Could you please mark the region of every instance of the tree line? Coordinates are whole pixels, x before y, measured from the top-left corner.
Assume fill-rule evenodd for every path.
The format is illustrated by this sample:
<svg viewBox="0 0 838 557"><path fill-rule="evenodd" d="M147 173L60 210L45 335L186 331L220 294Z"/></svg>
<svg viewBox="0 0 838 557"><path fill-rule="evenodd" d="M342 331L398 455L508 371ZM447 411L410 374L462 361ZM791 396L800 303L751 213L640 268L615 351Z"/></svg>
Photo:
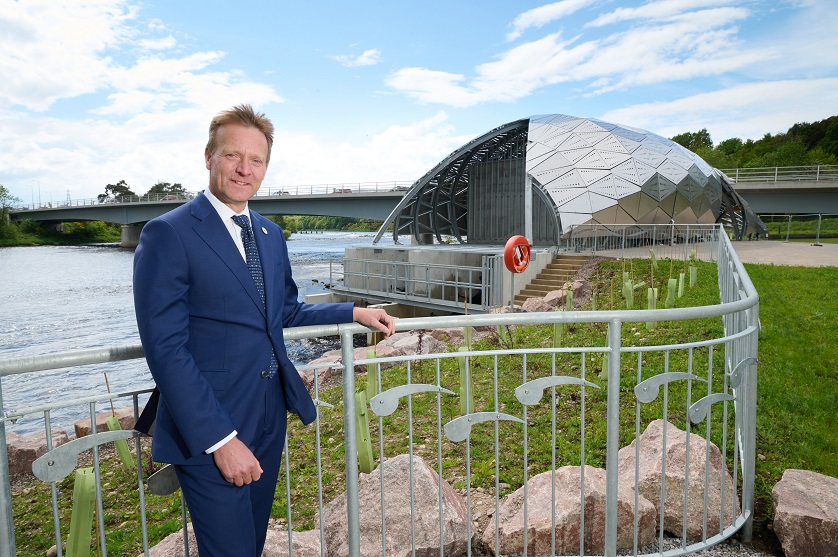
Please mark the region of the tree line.
<svg viewBox="0 0 838 557"><path fill-rule="evenodd" d="M838 116L833 116L823 120L811 123L804 122L793 125L787 132L774 135L768 133L758 140L730 138L714 144L710 135L706 128L693 132L686 132L669 138L697 154L711 166L721 169L822 165L838 165Z"/></svg>

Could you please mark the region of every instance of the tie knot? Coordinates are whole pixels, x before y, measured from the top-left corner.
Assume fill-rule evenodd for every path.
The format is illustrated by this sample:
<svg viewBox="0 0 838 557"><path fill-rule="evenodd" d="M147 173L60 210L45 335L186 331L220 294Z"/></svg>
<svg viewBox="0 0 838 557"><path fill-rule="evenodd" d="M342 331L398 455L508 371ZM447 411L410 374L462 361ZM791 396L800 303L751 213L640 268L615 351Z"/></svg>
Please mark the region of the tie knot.
<svg viewBox="0 0 838 557"><path fill-rule="evenodd" d="M250 224L249 219L247 215L235 215L231 218L237 225L246 231L250 231Z"/></svg>

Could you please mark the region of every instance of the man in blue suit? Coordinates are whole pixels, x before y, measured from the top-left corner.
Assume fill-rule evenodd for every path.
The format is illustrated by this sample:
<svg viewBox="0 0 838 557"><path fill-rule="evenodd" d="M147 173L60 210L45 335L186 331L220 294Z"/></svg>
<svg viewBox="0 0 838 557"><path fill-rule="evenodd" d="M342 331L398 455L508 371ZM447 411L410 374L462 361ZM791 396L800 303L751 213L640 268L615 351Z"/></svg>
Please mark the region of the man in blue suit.
<svg viewBox="0 0 838 557"><path fill-rule="evenodd" d="M173 464L191 515L201 557L258 557L263 550L286 431L286 411L295 414L307 425L316 418L316 408L286 352L282 328L355 321L389 335L394 332L394 319L381 309L354 307L352 303L302 304L292 277L285 239L279 226L248 209L248 200L257 193L269 165L274 127L268 119L245 104L219 114L210 124L205 160L209 175L209 187L190 202L144 225L134 260L134 292L137 321L147 363L157 385L153 459ZM155 412L152 400L145 412Z"/></svg>

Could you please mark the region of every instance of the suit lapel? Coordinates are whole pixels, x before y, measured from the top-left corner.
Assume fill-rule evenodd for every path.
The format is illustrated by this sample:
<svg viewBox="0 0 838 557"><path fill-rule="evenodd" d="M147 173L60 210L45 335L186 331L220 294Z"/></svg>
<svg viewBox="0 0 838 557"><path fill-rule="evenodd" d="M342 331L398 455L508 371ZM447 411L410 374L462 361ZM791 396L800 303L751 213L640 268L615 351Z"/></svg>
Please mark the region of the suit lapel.
<svg viewBox="0 0 838 557"><path fill-rule="evenodd" d="M221 218L203 194L193 200L192 214L199 221L192 227L195 231L218 256L236 277L259 310L264 316L264 308L260 297L246 264L242 258ZM264 261L261 266L265 267Z"/></svg>

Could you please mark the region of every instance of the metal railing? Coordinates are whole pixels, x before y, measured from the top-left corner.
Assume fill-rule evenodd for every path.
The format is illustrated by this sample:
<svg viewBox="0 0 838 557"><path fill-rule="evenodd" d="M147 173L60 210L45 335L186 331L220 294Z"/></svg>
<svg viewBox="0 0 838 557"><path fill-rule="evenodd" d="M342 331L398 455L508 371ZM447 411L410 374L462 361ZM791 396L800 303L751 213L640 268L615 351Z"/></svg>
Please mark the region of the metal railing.
<svg viewBox="0 0 838 557"><path fill-rule="evenodd" d="M342 388L329 388L314 375L313 394L319 413L311 443L301 443L296 429L294 446L285 445L284 478L285 523L289 549L300 528L313 526L302 517L292 481L311 483L312 461L316 463L317 494L309 502L323 517L324 499L345 489L348 555L360 556L361 535L355 399L356 375L345 371L367 366L380 392L369 403L381 463L398 452L425 458L440 477L439 504L442 509L442 481L456 483L465 490L467 540L471 540L475 509L470 488L482 481L492 495L496 517L505 491L525 486L532 475L601 459L605 472L604 526L585 514L582 496L579 530L604 527L604 555L615 556L618 550L618 483L633 482L637 494L637 467L627 477L618 470L621 439L638 441L642 428L653 419L672 420L705 440L704 494L668 492L664 480L655 489L663 502L673 497L683 502L683 535L676 547L664 550L664 511L656 518L658 535L651 548L643 546L637 523L625 525L632 533L634 555L681 556L716 544L736 534L749 541L753 516L758 309L758 295L727 237L721 233L716 258L719 305L656 310L578 311L407 319L397 321L397 331L489 327L506 336L495 348L467 346L449 352L358 360L354 357L353 336L368 330L356 324L289 329L285 334L287 340L339 335L342 348ZM15 556L14 524L4 431L11 419L27 414L42 413L46 432L50 430L50 409L60 405L77 404L95 413L98 405L115 397L128 398L136 408L138 393L104 394L100 397L72 400L4 413L0 439L0 555ZM119 348L81 351L0 362L0 377L78 365L139 358L143 354L138 344ZM676 343L652 346L637 340L634 331L645 322L662 327L666 321L711 320L718 333ZM546 327L550 329L591 327L591 339L576 346L570 337L552 347L519 345L516 327ZM721 502L710 502L706 488L710 484L709 445L712 439L720 448L733 482L720 481ZM698 536L687 540L687 507L697 499L704 518ZM323 472L327 459L344 445L345 475ZM386 514L400 511L387 506L383 490L379 546L386 554ZM500 531L490 524L482 539L499 552ZM101 522L98 534L101 555L107 555L107 530ZM99 433L85 441L89 447L114 440ZM578 538L579 555L589 555L584 536ZM101 515L104 493L97 480L97 505ZM322 526L319 530L322 555L329 554ZM138 464L138 489L144 493L143 466ZM546 459L538 448L548 442L554 451ZM64 445L43 460L57 462L57 451L73 452ZM343 438L333 435L342 410ZM569 456L556 456L557 445L570 446ZM147 530L142 497L137 518ZM440 540L446 525L440 510L438 520ZM583 472L578 493L585 493L588 480ZM556 536L552 535L548 550L555 556ZM311 371L325 367L321 364L300 367ZM455 409L470 399L464 413ZM660 452L667 455L666 434ZM59 513L56 507L55 529L59 531ZM529 504L524 496L524 522ZM406 440L403 447L395 447L396 440ZM391 415L380 407L397 408ZM416 520L411 509L405 520ZM525 528L523 548L529 547Z"/></svg>
<svg viewBox="0 0 838 557"><path fill-rule="evenodd" d="M766 182L770 183L783 182L818 182L822 181L831 182L838 181L838 165L814 165L810 166L769 167L747 168L720 169L732 183L757 182Z"/></svg>
<svg viewBox="0 0 838 557"><path fill-rule="evenodd" d="M782 239L787 243L793 238L815 238L815 245L820 245L820 240L822 236L835 238L838 234L838 214L826 213L798 214L784 214L763 214L759 215L767 227L770 237L774 239ZM827 220L824 228L824 220Z"/></svg>
<svg viewBox="0 0 838 557"><path fill-rule="evenodd" d="M406 192L414 182L406 181L382 181L380 182L349 182L314 184L308 184L289 186L265 186L258 191L256 196L261 197L290 195L332 195L385 192ZM116 203L120 204L133 203L186 201L197 195L198 191L190 191L185 194L175 193L144 195L122 195L115 197L99 198L67 199L63 201L47 201L33 202L15 207L14 210L41 209L93 206Z"/></svg>
<svg viewBox="0 0 838 557"><path fill-rule="evenodd" d="M500 304L502 282L499 276L501 256L481 255L481 266L454 265L438 263L421 263L352 258L343 258L342 277L335 275L330 280L333 291L349 293L356 296L366 296L395 301L404 301L441 307L460 308L466 307L478 311L485 311ZM342 278L342 286L336 283Z"/></svg>
<svg viewBox="0 0 838 557"><path fill-rule="evenodd" d="M691 225L671 224L638 224L636 225L582 225L574 227L561 241L560 249L565 251L590 253L605 257L649 257L653 252L655 257L682 260L692 258L705 261L715 261L719 247L719 236L724 234L724 229L718 225L710 224L706 225L696 224Z"/></svg>

